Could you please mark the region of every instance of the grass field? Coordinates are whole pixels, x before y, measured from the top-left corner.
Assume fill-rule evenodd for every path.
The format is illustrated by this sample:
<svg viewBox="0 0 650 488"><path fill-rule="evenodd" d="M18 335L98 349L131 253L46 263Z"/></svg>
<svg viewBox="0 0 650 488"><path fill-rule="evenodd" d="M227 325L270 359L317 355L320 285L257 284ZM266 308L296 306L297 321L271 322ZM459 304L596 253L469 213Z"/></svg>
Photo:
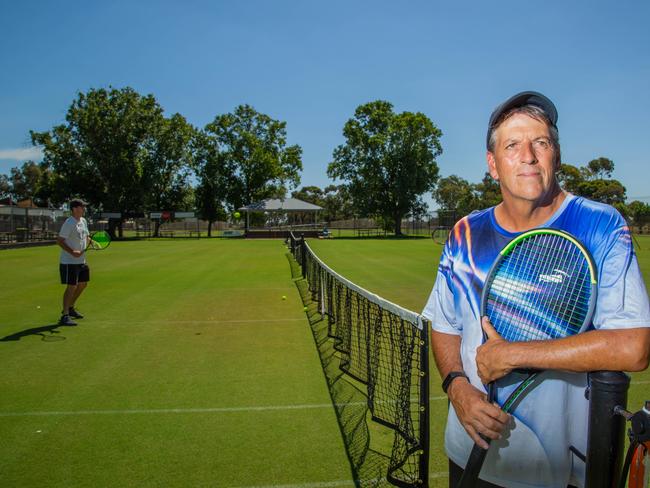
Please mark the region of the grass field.
<svg viewBox="0 0 650 488"><path fill-rule="evenodd" d="M280 241L203 239L114 242L108 250L89 255L93 279L78 308L87 315L76 327L56 327L63 287L58 284L58 248L52 247L0 251L0 297L0 486L23 487L272 487L353 486L350 470L311 331L290 270L285 248ZM324 261L351 280L409 309L421 310L432 286L441 247L429 239L347 239L311 240L312 246ZM434 367L431 376L431 486L445 486L446 461L441 446L447 406ZM634 374L629 404L636 405L650 395L650 373ZM650 238L642 238L639 259L647 281L650 276Z"/></svg>
<svg viewBox="0 0 650 488"><path fill-rule="evenodd" d="M57 283L58 250L54 247L1 251L0 258L3 279L0 285L0 453L0 486L7 487L174 487L246 487L351 480L351 474L310 331L291 276L283 244L278 241L216 240L116 242L107 250L91 254L92 282L78 306L86 315L77 327L56 327L62 289Z"/></svg>

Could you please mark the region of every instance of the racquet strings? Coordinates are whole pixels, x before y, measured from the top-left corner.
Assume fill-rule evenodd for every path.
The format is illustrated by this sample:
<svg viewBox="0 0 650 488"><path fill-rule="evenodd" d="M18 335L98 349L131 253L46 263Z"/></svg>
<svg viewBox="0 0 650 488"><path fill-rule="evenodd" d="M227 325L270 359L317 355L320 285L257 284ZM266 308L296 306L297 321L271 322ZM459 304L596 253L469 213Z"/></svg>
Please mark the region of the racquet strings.
<svg viewBox="0 0 650 488"><path fill-rule="evenodd" d="M573 243L561 235L549 234L537 234L519 242L500 262L489 287L485 313L499 334L508 341L524 341L552 339L570 336L580 331L589 313L592 288L589 264L582 251Z"/></svg>
<svg viewBox="0 0 650 488"><path fill-rule="evenodd" d="M111 240L110 235L105 231L99 231L95 233L91 236L93 242L92 246L96 249L105 249L110 244Z"/></svg>

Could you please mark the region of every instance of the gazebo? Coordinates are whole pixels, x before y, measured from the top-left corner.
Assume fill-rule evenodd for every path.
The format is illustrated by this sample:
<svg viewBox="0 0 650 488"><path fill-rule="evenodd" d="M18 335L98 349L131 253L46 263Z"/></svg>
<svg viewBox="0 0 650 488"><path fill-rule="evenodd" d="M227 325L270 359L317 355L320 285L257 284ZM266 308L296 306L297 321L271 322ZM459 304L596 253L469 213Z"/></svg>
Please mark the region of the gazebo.
<svg viewBox="0 0 650 488"><path fill-rule="evenodd" d="M245 228L247 237L284 237L288 234L289 230L282 230L279 226L273 229L251 230L250 225L250 216L252 213L291 214L303 213L313 214L313 224L317 225L318 212L322 210L322 207L294 198L287 198L285 199L269 199L256 202L250 204L239 208L238 211L246 213L246 223ZM309 232L316 234L320 231L315 229Z"/></svg>

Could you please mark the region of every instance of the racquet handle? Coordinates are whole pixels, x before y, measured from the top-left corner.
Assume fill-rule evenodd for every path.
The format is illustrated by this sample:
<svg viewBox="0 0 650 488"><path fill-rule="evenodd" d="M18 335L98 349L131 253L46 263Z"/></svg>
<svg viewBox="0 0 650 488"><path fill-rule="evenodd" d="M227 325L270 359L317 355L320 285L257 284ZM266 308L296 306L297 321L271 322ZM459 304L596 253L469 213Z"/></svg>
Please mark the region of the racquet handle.
<svg viewBox="0 0 650 488"><path fill-rule="evenodd" d="M483 464L488 451L475 444L471 452L467 462L466 467L460 480L456 488L471 488L475 487ZM489 444L491 440L481 434L481 438Z"/></svg>

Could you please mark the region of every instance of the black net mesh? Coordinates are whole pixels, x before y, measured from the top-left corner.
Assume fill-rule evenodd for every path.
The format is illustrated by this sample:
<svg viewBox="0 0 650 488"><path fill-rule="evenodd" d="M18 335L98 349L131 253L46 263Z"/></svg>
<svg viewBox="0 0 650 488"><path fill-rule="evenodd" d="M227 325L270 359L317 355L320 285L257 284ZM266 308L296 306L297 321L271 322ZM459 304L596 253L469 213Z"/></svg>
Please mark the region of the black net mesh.
<svg viewBox="0 0 650 488"><path fill-rule="evenodd" d="M350 377L358 392L343 398L333 396L348 454L359 486L386 486L427 487L428 447L427 325L422 317L387 301L361 288L342 277L325 265L302 240L290 236L290 246L294 257L301 266L311 300L317 307L316 312L324 318L326 334L333 347L324 368L335 367Z"/></svg>

